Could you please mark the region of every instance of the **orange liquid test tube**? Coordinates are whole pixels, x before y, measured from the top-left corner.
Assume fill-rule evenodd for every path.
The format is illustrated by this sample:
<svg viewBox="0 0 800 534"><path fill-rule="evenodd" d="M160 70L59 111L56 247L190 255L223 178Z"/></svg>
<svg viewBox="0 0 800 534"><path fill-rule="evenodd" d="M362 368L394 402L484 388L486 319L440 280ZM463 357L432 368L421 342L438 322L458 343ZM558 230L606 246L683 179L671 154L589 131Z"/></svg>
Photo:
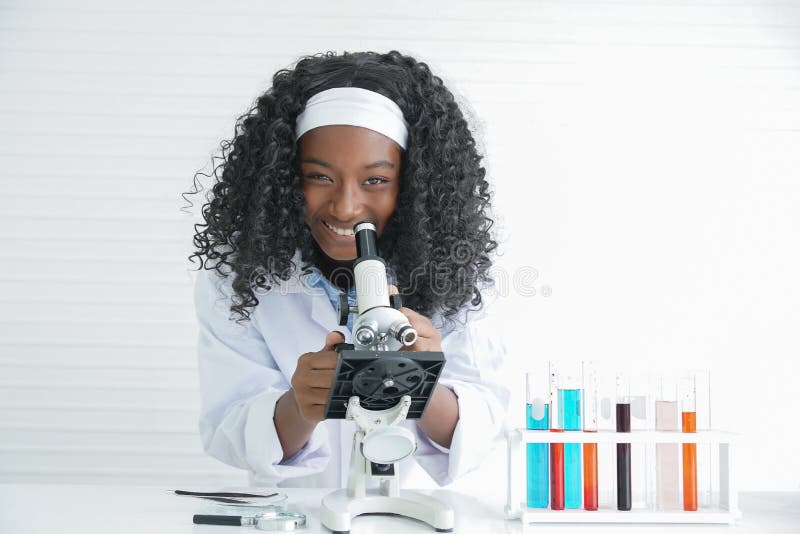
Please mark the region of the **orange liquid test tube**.
<svg viewBox="0 0 800 534"><path fill-rule="evenodd" d="M698 507L697 476L697 446L693 443L683 443L683 484L684 506L684 511L696 511ZM682 414L682 432L687 433L692 433L696 432L696 412L688 412L684 411Z"/></svg>
<svg viewBox="0 0 800 534"><path fill-rule="evenodd" d="M683 459L683 511L698 511L697 470L697 443L682 443ZM680 381L679 388L681 401L682 433L696 433L696 376L691 374Z"/></svg>
<svg viewBox="0 0 800 534"><path fill-rule="evenodd" d="M584 483L584 510L598 510L598 481L597 450L597 443L583 443L583 455L584 463L583 467Z"/></svg>
<svg viewBox="0 0 800 534"><path fill-rule="evenodd" d="M583 432L598 432L598 413L597 374L593 361L582 361L583 394L584 398L583 423ZM590 511L597 511L599 507L598 490L598 460L597 453L598 447L597 443L583 443L583 501L584 509Z"/></svg>

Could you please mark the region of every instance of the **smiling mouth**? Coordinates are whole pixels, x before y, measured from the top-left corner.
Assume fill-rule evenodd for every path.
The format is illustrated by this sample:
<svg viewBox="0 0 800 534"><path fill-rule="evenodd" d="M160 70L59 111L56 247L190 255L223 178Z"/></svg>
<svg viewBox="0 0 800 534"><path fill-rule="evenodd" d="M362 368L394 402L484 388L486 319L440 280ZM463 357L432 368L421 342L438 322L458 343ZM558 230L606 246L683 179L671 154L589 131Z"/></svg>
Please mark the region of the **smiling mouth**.
<svg viewBox="0 0 800 534"><path fill-rule="evenodd" d="M350 237L352 238L355 235L352 229L342 229L332 226L328 222L323 220L322 222L325 227L337 236L345 238Z"/></svg>

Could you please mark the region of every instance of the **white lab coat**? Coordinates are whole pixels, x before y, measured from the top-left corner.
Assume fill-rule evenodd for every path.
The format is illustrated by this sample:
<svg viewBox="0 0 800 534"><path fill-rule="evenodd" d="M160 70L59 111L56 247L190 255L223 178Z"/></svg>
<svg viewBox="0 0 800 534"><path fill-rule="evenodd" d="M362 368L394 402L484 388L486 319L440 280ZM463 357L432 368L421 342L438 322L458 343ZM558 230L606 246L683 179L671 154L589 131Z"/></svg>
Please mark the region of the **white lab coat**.
<svg viewBox="0 0 800 534"><path fill-rule="evenodd" d="M200 270L197 277L194 296L199 328L198 347L199 382L202 404L199 427L205 452L229 465L248 470L250 485L293 487L346 487L354 427L353 421L327 420L319 423L304 448L290 463L280 464L283 454L273 420L276 401L288 390L300 354L322 350L326 335L333 330L343 331L346 342L351 343L351 330L338 325L336 313L323 290L308 287L297 275L266 293L257 294L260 303L251 310L251 321L238 325L232 318L230 310L231 278L223 279L214 271ZM413 457L402 461L399 468L402 481L414 460L440 485L445 485L478 466L503 430L509 392L496 375L505 356L505 348L500 339L488 332L487 305L481 311L471 311L467 316L467 324L440 330L446 362L438 383L453 389L458 399L459 418L449 451L427 437L413 420L403 422L417 437L418 448ZM293 260L300 265L299 249Z"/></svg>

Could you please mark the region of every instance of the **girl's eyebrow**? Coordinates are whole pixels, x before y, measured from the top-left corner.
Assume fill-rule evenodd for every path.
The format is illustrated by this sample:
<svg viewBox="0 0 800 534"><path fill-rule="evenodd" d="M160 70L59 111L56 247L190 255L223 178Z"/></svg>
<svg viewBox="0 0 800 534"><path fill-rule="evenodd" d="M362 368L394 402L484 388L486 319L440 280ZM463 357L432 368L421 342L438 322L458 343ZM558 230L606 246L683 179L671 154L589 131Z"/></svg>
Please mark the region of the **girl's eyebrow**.
<svg viewBox="0 0 800 534"><path fill-rule="evenodd" d="M392 169L396 166L394 164L386 160L380 160L365 166L364 169L370 169L380 167L387 167L391 169Z"/></svg>
<svg viewBox="0 0 800 534"><path fill-rule="evenodd" d="M381 167L387 167L392 169L396 166L394 164L386 160L380 160L364 166L364 169L371 169ZM328 168L334 168L331 164L313 157L310 157L302 159L301 163L310 163L319 165Z"/></svg>

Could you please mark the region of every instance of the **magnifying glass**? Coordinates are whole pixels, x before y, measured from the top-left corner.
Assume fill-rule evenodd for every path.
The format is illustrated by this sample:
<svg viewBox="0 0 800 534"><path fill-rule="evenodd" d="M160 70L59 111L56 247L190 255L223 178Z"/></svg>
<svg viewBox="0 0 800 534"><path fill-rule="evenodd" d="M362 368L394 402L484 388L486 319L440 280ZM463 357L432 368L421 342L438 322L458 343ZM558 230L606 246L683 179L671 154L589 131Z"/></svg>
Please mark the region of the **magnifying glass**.
<svg viewBox="0 0 800 534"><path fill-rule="evenodd" d="M197 514L193 516L193 524L203 524L233 526L251 526L257 529L267 531L291 531L306 525L306 515L298 513L289 512L285 511L279 507L270 507L270 508L252 516L208 515L203 515Z"/></svg>

